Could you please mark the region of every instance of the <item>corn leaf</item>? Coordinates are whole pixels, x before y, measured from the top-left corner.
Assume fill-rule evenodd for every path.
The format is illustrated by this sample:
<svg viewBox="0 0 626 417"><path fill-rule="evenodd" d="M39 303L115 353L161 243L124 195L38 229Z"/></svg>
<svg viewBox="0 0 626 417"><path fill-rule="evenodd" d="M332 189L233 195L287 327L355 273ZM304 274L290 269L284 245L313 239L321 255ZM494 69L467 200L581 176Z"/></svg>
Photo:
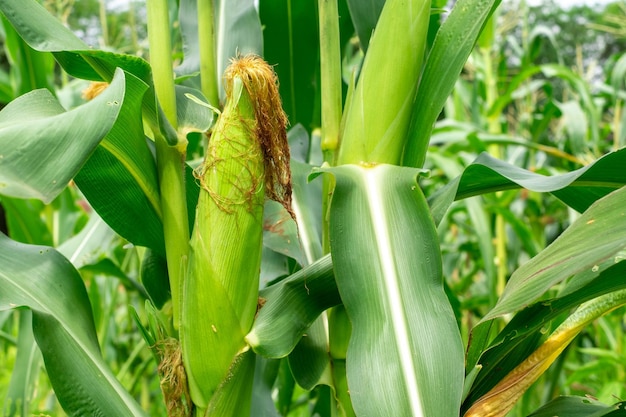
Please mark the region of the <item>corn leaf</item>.
<svg viewBox="0 0 626 417"><path fill-rule="evenodd" d="M87 224L83 227L79 233L65 241L57 247L57 250L69 260L77 270L87 265L94 264L106 256L106 249L114 245L114 241L119 238L114 232L96 213L92 213L89 217Z"/></svg>
<svg viewBox="0 0 626 417"><path fill-rule="evenodd" d="M23 198L37 198L47 203L51 201L63 190L114 124L121 109L125 91L125 75L120 69L114 81L102 94L92 101L70 111L66 111L51 94L48 90L36 90L20 97L9 104L0 113L0 189L0 194Z"/></svg>
<svg viewBox="0 0 626 417"><path fill-rule="evenodd" d="M413 104L413 113L411 119L411 125L403 158L403 165L418 167L423 166L427 147L433 126L454 86L461 71L467 60L482 29L501 0L458 0L438 32L425 64L416 98Z"/></svg>
<svg viewBox="0 0 626 417"><path fill-rule="evenodd" d="M607 405L587 396L583 397L571 396L560 396L549 402L528 416L529 417L550 417L557 416L580 417L597 417L612 416L617 417L624 414L626 407L626 402L622 402L612 405Z"/></svg>
<svg viewBox="0 0 626 417"><path fill-rule="evenodd" d="M485 153L481 154L472 164L465 168L462 175L451 181L428 199L436 221L441 218L453 200L458 200L478 195L511 189L523 188L538 192L550 192L560 199L566 204L579 212L583 212L595 201L626 184L626 173L623 167L626 162L626 148L618 151L609 153L582 168L560 175L546 176L520 168L492 157Z"/></svg>
<svg viewBox="0 0 626 417"><path fill-rule="evenodd" d="M32 199L21 199L2 196L0 201L5 212L7 223L7 228L12 239L22 243L34 243L51 246L54 244L52 234L44 221L40 215L44 205L40 200Z"/></svg>
<svg viewBox="0 0 626 417"><path fill-rule="evenodd" d="M99 146L90 157L75 178L77 185L101 217L120 235L136 245L148 247L164 255L164 242L159 190L155 162L143 132L143 125L141 117L141 105L147 85L131 74L126 74L127 88L122 104L122 109L118 119Z"/></svg>
<svg viewBox="0 0 626 417"><path fill-rule="evenodd" d="M145 415L123 386L118 382L102 358L97 340L91 308L83 282L79 274L67 260L52 248L41 246L18 244L0 233L0 263L4 266L0 272L0 310L27 307L32 310L34 336L42 352L50 380L66 413L71 416L103 415L136 417Z"/></svg>
<svg viewBox="0 0 626 417"><path fill-rule="evenodd" d="M347 2L352 20L358 36L361 48L365 52L367 51L371 37L385 2L385 0L370 0L366 1L362 0L348 0Z"/></svg>
<svg viewBox="0 0 626 417"><path fill-rule="evenodd" d="M482 320L483 322L524 307L537 299L554 285L577 273L588 271L600 273L621 260L620 251L626 249L626 188L621 188L596 202L586 211L562 234L549 246L514 272L497 304ZM602 239L598 240L599 235Z"/></svg>
<svg viewBox="0 0 626 417"><path fill-rule="evenodd" d="M149 87L149 91L146 95L143 102L144 117L153 126L158 128L170 145L176 145L178 140L176 132L168 122L156 100L156 96L152 84L152 75L150 66L147 61L138 57L91 49L59 21L46 11L44 7L34 0L5 0L0 3L0 10L22 38L30 47L38 51L52 53L57 61L67 73L74 77L89 80L110 82L117 68L121 68L125 71L132 74L146 83Z"/></svg>
<svg viewBox="0 0 626 417"><path fill-rule="evenodd" d="M260 292L260 296L265 302L258 315L250 332L245 339L257 353L270 358L280 358L289 354L306 330L321 312L341 302L335 285L331 257L327 255L311 265L299 271L277 284L266 288Z"/></svg>
<svg viewBox="0 0 626 417"><path fill-rule="evenodd" d="M468 406L485 394L532 352L536 349L551 321L581 304L594 298L626 288L626 283L623 278L626 271L626 262L620 262L597 274L591 282L569 294L561 294L556 298L537 302L518 312L513 318L490 344L489 348L482 350L479 361L482 367L475 380L466 401ZM472 368L477 362L473 353L475 347L470 345L468 352L468 369Z"/></svg>
<svg viewBox="0 0 626 417"><path fill-rule="evenodd" d="M337 285L352 326L352 333L347 354L347 374L351 400L357 415L432 416L448 416L458 414L461 399L464 362L462 345L454 314L443 289L440 252L436 230L425 199L415 180L418 170L385 165L368 168L351 165L323 169L335 175L337 186L332 200L330 224L331 249Z"/></svg>
<svg viewBox="0 0 626 417"><path fill-rule="evenodd" d="M272 398L272 394L278 371L280 360L265 359L257 355L256 359L252 397L252 408L255 417L281 417Z"/></svg>
<svg viewBox="0 0 626 417"><path fill-rule="evenodd" d="M300 123L306 127L310 126L314 117L316 98L317 93L315 83L318 71L319 41L315 2L287 0L262 0L259 5L259 14L264 27L263 34L265 49L265 59L272 64L277 64L275 69L280 81L280 92L283 103L283 107L289 118L291 124Z"/></svg>

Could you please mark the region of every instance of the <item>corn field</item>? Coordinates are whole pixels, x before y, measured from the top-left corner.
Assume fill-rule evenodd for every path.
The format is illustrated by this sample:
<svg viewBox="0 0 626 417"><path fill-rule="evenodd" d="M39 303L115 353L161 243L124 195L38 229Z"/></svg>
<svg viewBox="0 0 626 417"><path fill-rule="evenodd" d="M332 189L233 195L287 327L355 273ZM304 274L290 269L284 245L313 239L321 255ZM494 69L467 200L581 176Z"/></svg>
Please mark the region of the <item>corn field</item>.
<svg viewBox="0 0 626 417"><path fill-rule="evenodd" d="M626 416L626 131L626 5L618 1L581 24L581 32L603 34L604 49L593 59L594 45L559 45L558 28L531 20L525 0L516 5L498 0L317 0L153 0L126 2L122 13L103 1L1 0L0 5L0 335L0 393L2 416L352 417Z"/></svg>

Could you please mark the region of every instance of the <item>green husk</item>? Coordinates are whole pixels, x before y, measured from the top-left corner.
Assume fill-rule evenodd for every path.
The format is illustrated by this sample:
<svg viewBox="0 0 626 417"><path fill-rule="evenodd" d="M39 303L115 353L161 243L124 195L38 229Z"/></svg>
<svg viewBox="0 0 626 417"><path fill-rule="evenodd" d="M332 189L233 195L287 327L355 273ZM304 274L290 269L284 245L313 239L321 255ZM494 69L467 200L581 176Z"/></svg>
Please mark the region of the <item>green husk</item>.
<svg viewBox="0 0 626 417"><path fill-rule="evenodd" d="M345 123L340 142L337 164L382 163L399 164L405 143L413 106L421 73L430 16L430 0L387 0L382 11L371 39L355 91L350 103L346 104Z"/></svg>
<svg viewBox="0 0 626 417"><path fill-rule="evenodd" d="M275 76L270 66L257 57L244 57L233 62L225 74L227 100L210 139L205 160L198 173L201 189L190 247L188 274L185 282L180 332L185 366L188 376L191 397L196 407L196 415L249 415L251 380L249 370L254 368L254 355L245 354L249 349L244 340L252 325L257 309L263 226L263 205L266 196L281 202L290 213L291 191L288 150L285 127L286 120L280 104ZM237 401L223 401L227 392L227 398L238 398Z"/></svg>

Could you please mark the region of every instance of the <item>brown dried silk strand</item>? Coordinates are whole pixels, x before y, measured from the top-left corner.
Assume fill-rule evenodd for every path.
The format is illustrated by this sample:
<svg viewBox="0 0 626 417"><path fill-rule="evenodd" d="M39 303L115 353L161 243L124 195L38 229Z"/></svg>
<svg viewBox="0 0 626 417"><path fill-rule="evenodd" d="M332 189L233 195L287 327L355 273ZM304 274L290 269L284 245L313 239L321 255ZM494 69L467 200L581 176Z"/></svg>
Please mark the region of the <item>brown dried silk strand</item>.
<svg viewBox="0 0 626 417"><path fill-rule="evenodd" d="M233 59L225 74L225 88L228 95L231 91L234 77L238 77L242 80L243 84L253 103L256 121L256 135L261 145L264 155L266 195L271 199L280 203L295 220L294 213L291 206L292 192L290 164L290 153L286 134L287 118L283 110L278 88L278 79L271 66L258 56L248 55L240 58Z"/></svg>

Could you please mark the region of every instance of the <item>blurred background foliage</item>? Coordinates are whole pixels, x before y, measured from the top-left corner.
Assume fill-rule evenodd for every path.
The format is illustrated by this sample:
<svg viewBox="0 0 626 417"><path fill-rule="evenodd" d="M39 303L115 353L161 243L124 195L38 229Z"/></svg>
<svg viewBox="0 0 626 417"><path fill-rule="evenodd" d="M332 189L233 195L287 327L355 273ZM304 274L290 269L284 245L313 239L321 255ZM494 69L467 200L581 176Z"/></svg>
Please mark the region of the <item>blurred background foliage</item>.
<svg viewBox="0 0 626 417"><path fill-rule="evenodd" d="M626 112L622 111L626 94L626 5L621 0L604 6L574 6L563 8L553 0L535 6L514 0L504 1L473 52L433 132L427 166L432 174L423 183L429 196L459 174L482 150L527 170L549 175L572 171L626 144ZM99 233L95 247L83 249L80 271L87 284L103 354L115 373L151 416L164 415L155 363L126 306L141 310L146 297L139 289L141 251L129 251L126 243L99 220L75 187L70 186L51 204L2 197L0 201L0 230L19 242L45 244L72 251L72 238L90 226ZM447 290L467 343L468 331L494 304L511 273L552 241L578 216L553 196L527 191L507 191L455 203L442 221L440 230ZM583 332L550 369L524 396L511 415L524 417L557 394L590 395L608 404L626 398L626 322L622 311L605 316ZM293 57L286 56L280 23L286 20L285 0L260 0L260 16L264 26L265 58L275 66L281 82L284 106L293 127L300 123L313 139L320 122L318 29L316 2L292 2L291 21L297 29L297 47ZM147 57L145 2L141 1L43 0L45 7L92 47ZM87 82L71 79L57 67L51 55L29 49L3 19L0 25L0 108L19 95L37 88L48 88L67 109L82 103ZM26 330L18 333L25 311L0 312L0 398L5 398L20 386L35 393L28 412L63 415L42 369L43 363ZM281 394L293 397L283 415L310 415L305 405L314 396L330 395L323 387L310 394L295 386L285 364L274 366ZM346 2L339 1L345 82L354 66L358 68L362 55L354 34ZM173 56L182 62L180 32L173 27ZM13 367L28 364L23 381L12 379ZM432 15L429 41L446 13ZM298 79L291 79L286 60L294 58ZM289 272L294 262L270 274L268 280ZM451 7L452 2L433 0L433 8ZM32 346L26 358L18 356L19 346ZM171 1L171 17L174 22L178 3Z"/></svg>

